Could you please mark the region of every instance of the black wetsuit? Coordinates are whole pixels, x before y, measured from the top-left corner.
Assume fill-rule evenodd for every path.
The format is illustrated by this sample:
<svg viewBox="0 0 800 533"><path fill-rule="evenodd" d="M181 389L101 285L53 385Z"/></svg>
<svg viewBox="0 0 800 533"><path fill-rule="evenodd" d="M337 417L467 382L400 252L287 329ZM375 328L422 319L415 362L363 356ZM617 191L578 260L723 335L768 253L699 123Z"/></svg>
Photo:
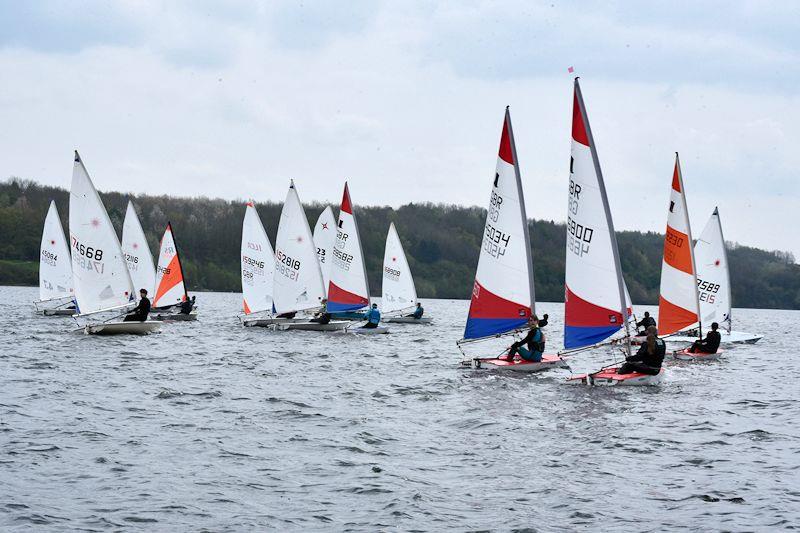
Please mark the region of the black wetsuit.
<svg viewBox="0 0 800 533"><path fill-rule="evenodd" d="M637 322L636 325L637 329L642 328L645 330L649 327L652 326L656 326L656 322L652 317L648 316L649 317L644 317L641 321Z"/></svg>
<svg viewBox="0 0 800 533"><path fill-rule="evenodd" d="M180 314L190 314L194 306L193 302L188 299L180 303Z"/></svg>
<svg viewBox="0 0 800 533"><path fill-rule="evenodd" d="M649 353L646 341L640 347L636 354L626 358L626 362L617 370L617 374L628 374L637 372L652 375L657 375L660 371L666 352L666 345L663 339L656 338L655 343L655 350L653 354Z"/></svg>
<svg viewBox="0 0 800 533"><path fill-rule="evenodd" d="M295 317L296 313L297 312L288 312L286 313L280 314L275 318L291 319Z"/></svg>
<svg viewBox="0 0 800 533"><path fill-rule="evenodd" d="M322 324L326 324L330 323L331 319L331 314L327 312L322 312L315 315L310 321L311 322Z"/></svg>
<svg viewBox="0 0 800 533"><path fill-rule="evenodd" d="M545 315L543 318L538 321L538 325L540 328L544 327L548 325L548 321L549 315Z"/></svg>
<svg viewBox="0 0 800 533"><path fill-rule="evenodd" d="M721 339L721 334L717 331L712 330L707 332L706 339L695 341L690 351L693 353L701 353L712 354L716 353L720 345Z"/></svg>
<svg viewBox="0 0 800 533"><path fill-rule="evenodd" d="M147 320L149 313L151 309L151 302L147 297L143 297L137 306L132 310L130 314L126 315L123 322L129 322L138 321L142 322Z"/></svg>
<svg viewBox="0 0 800 533"><path fill-rule="evenodd" d="M544 335L538 327L535 327L530 329L527 335L522 339L512 344L507 359L512 360L517 353L524 359L539 362L545 349ZM520 347L527 346L527 354L520 352Z"/></svg>

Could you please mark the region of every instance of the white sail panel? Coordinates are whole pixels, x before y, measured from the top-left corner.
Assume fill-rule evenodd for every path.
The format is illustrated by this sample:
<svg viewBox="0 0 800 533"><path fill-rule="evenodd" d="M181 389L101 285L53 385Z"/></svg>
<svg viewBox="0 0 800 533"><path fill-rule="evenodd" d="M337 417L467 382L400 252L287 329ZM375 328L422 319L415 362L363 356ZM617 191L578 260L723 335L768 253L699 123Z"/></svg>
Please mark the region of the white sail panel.
<svg viewBox="0 0 800 533"><path fill-rule="evenodd" d="M122 240L122 248L134 286L135 297L139 300L139 290L143 288L147 290L148 294L152 297L155 286L156 272L150 248L133 204L129 200L123 225Z"/></svg>
<svg viewBox="0 0 800 533"><path fill-rule="evenodd" d="M331 207L327 206L324 211L320 214L315 226L313 236L314 242L317 249L317 254L323 278L324 286L327 294L328 287L330 279L330 270L332 251L336 236L336 222Z"/></svg>
<svg viewBox="0 0 800 533"><path fill-rule="evenodd" d="M274 303L275 309L278 314L300 311L320 307L325 296L321 270L318 260L311 230L305 213L293 182L291 182L281 214L275 246Z"/></svg>
<svg viewBox="0 0 800 533"><path fill-rule="evenodd" d="M40 249L39 282L39 299L43 301L73 297L73 287L71 259L62 224L54 201L51 201L44 224Z"/></svg>
<svg viewBox="0 0 800 533"><path fill-rule="evenodd" d="M168 223L161 241L156 277L156 292L153 302L153 307L165 307L183 302L187 298L181 262L175 242L171 223Z"/></svg>
<svg viewBox="0 0 800 533"><path fill-rule="evenodd" d="M416 306L417 296L415 287L408 261L394 223L392 221L387 234L383 264L381 308L383 312L388 314L410 309Z"/></svg>
<svg viewBox="0 0 800 533"><path fill-rule="evenodd" d="M336 238L334 244L328 293L327 309L331 312L341 312L356 311L369 305L369 290L364 257L357 225L352 206L348 185L345 182L343 197L339 215Z"/></svg>
<svg viewBox="0 0 800 533"><path fill-rule="evenodd" d="M241 254L241 275L243 299L243 309L246 314L265 311L270 312L273 307L273 285L275 266L275 255L263 225L253 202L247 202L242 231Z"/></svg>
<svg viewBox="0 0 800 533"><path fill-rule="evenodd" d="M729 332L731 331L731 289L727 256L718 209L716 207L695 245L694 249L697 272L697 284L702 322L708 326L714 322L718 322L719 326Z"/></svg>
<svg viewBox="0 0 800 533"><path fill-rule="evenodd" d="M74 290L79 313L83 315L124 306L131 301L134 289L117 235L100 198L76 150L70 194L69 222Z"/></svg>

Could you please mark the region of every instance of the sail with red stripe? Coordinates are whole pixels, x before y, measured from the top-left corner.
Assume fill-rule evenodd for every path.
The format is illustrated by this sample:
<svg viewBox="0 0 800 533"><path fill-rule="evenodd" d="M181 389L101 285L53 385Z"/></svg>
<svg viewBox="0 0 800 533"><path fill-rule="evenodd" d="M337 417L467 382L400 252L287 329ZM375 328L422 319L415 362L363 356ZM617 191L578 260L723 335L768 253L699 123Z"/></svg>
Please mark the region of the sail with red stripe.
<svg viewBox="0 0 800 533"><path fill-rule="evenodd" d="M601 342L619 331L626 323L630 314L630 302L622 275L615 232L604 182L579 83L576 78L574 85L572 131L566 249L564 346L568 349L580 348Z"/></svg>
<svg viewBox="0 0 800 533"><path fill-rule="evenodd" d="M174 238L171 223L168 223L160 245L160 250L156 274L156 293L153 299L153 307L163 307L177 304L187 299L186 292L181 264Z"/></svg>
<svg viewBox="0 0 800 533"><path fill-rule="evenodd" d="M698 299L696 270L692 237L684 188L678 155L677 154L672 179L662 266L659 305L658 328L661 336L692 328L699 323L699 303Z"/></svg>
<svg viewBox="0 0 800 533"><path fill-rule="evenodd" d="M463 340L483 338L506 333L524 327L535 310L535 299L532 254L523 193L509 110L507 107L505 117L485 227Z"/></svg>
<svg viewBox="0 0 800 533"><path fill-rule="evenodd" d="M345 183L337 227L337 232L332 251L327 307L329 312L344 312L357 311L369 305L369 292L365 261L349 191L348 184Z"/></svg>

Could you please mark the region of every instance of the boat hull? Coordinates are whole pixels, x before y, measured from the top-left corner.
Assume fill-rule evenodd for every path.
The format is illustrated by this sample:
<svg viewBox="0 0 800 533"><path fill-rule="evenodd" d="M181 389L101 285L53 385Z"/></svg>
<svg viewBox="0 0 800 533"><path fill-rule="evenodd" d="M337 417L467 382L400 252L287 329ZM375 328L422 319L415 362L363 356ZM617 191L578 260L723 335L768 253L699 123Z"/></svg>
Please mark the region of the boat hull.
<svg viewBox="0 0 800 533"><path fill-rule="evenodd" d="M76 309L44 309L41 313L45 316L71 316L76 313Z"/></svg>
<svg viewBox="0 0 800 533"><path fill-rule="evenodd" d="M682 350L674 352L674 357L679 360L686 361L714 361L719 359L724 350L720 350L718 349L716 353L711 354L703 353L691 353L688 348Z"/></svg>
<svg viewBox="0 0 800 533"><path fill-rule="evenodd" d="M529 373L539 372L555 368L566 368L568 366L565 360L557 355L549 354L543 354L541 362L536 362L521 360L510 362L504 359L490 358L475 358L463 361L462 365L475 369L494 370L499 371Z"/></svg>
<svg viewBox="0 0 800 533"><path fill-rule="evenodd" d="M637 373L625 374L616 374L617 367L602 370L602 371L590 374L580 374L568 378L567 382L573 384L582 384L596 386L656 386L661 384L664 374L663 367L657 375L653 375Z"/></svg>
<svg viewBox="0 0 800 533"><path fill-rule="evenodd" d="M731 333L720 331L721 339L721 344L754 344L763 338L763 335L745 332L731 331ZM696 336L677 335L665 338L666 342L683 343L692 343L697 340Z"/></svg>
<svg viewBox="0 0 800 533"><path fill-rule="evenodd" d="M276 324L276 328L283 331L289 330L310 331L344 331L350 323L349 321L332 321L326 324L307 321L291 321L291 322L280 324Z"/></svg>
<svg viewBox="0 0 800 533"><path fill-rule="evenodd" d="M418 319L411 317L386 317L381 320L386 323L407 324L432 324L432 318L427 317L423 317Z"/></svg>
<svg viewBox="0 0 800 533"><path fill-rule="evenodd" d="M152 319L158 321L197 321L197 313L184 314L182 313L160 313L155 315L151 316Z"/></svg>
<svg viewBox="0 0 800 533"><path fill-rule="evenodd" d="M262 317L246 317L241 320L244 327L269 327L283 324L300 323L309 322L305 319L290 319L284 318Z"/></svg>
<svg viewBox="0 0 800 533"><path fill-rule="evenodd" d="M88 335L114 335L127 334L142 335L154 332L161 328L161 323L152 321L144 322L111 322L86 325L83 329L84 333Z"/></svg>
<svg viewBox="0 0 800 533"><path fill-rule="evenodd" d="M386 334L390 332L389 327L385 326L379 326L375 328L365 328L362 326L352 327L352 323L350 323L351 327L344 329L345 332L350 333L361 335L367 335Z"/></svg>

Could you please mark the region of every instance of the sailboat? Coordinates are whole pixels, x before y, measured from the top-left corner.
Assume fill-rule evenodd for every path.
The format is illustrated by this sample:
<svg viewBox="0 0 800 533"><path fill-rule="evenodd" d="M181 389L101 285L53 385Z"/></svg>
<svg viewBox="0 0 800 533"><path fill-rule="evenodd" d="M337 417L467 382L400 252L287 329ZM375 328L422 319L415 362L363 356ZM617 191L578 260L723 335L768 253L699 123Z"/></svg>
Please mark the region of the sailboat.
<svg viewBox="0 0 800 533"><path fill-rule="evenodd" d="M73 173L70 193L69 216L69 226L72 255L72 267L74 290L77 305L78 317L122 309L132 302L134 288L118 238L110 219L77 151L75 151ZM112 321L89 323L82 328L85 334L141 334L153 332L160 328L160 324L152 321L136 322Z"/></svg>
<svg viewBox="0 0 800 533"><path fill-rule="evenodd" d="M359 312L370 306L370 295L365 261L357 224L347 182L345 182L343 196L339 214L336 237L333 249L327 304L327 311L335 316L360 318ZM379 326L375 328L351 327L347 331L364 334L377 334L388 333L389 327Z"/></svg>
<svg viewBox="0 0 800 533"><path fill-rule="evenodd" d="M576 77L574 87L566 252L564 347L569 350L592 347L600 344L619 332L624 332L623 341L627 355L631 355L630 336L630 300L622 273L615 231L604 181L578 79ZM663 370L656 376L637 373L629 374L616 374L618 364L614 364L593 373L574 376L568 381L593 385L652 385L661 382Z"/></svg>
<svg viewBox="0 0 800 533"><path fill-rule="evenodd" d="M393 323L424 324L431 324L431 319L427 317L415 318L411 316L403 316L414 310L418 300L413 277L404 250L394 223L391 221L386 240L383 267L381 308L385 316L382 321Z"/></svg>
<svg viewBox="0 0 800 533"><path fill-rule="evenodd" d="M153 316L154 320L171 321L197 321L197 312L193 311L187 314L172 312L174 307L188 300L188 294L185 286L183 270L171 223L169 221L160 244L158 264L156 271L156 291L153 301L153 307L162 312Z"/></svg>
<svg viewBox="0 0 800 533"><path fill-rule="evenodd" d="M659 335L664 336L687 330L697 330L698 339L702 339L702 329L703 323L700 305L700 294L697 276L696 260L679 157L676 152L675 164L672 178L663 256L660 290L658 322ZM692 354L687 350L675 353L676 358L688 360L701 360L717 359L722 351L718 350L716 354Z"/></svg>
<svg viewBox="0 0 800 533"><path fill-rule="evenodd" d="M281 315L322 310L324 306L325 293L322 274L310 227L293 181L290 184L281 213L275 245L274 302L275 313ZM311 321L307 318L296 320L290 320L275 325L282 330L301 330L332 331L345 329L349 322L333 320L326 324Z"/></svg>
<svg viewBox="0 0 800 533"><path fill-rule="evenodd" d="M506 108L496 168L492 181L492 187L487 216L464 334L457 344L464 357L460 365L467 367L528 372L535 372L566 365L559 356L545 354L540 362L521 361L517 362L502 360L494 357L469 357L464 352L462 346L467 343L515 334L526 329L528 322L535 313L535 290L531 246L523 192L509 109Z"/></svg>
<svg viewBox="0 0 800 533"><path fill-rule="evenodd" d="M145 288L149 294L153 294L155 287L156 272L150 248L133 204L129 200L123 225L122 240L122 248L135 290L135 296L138 300L139 289Z"/></svg>
<svg viewBox="0 0 800 533"><path fill-rule="evenodd" d="M708 324L716 322L720 325L721 344L746 343L754 343L761 339L762 335L732 330L732 309L731 286L728 261L718 208L715 208L700 236L695 243L694 249L697 272L697 284L702 322ZM697 337L676 335L669 338L670 341L681 342L693 342Z"/></svg>
<svg viewBox="0 0 800 533"><path fill-rule="evenodd" d="M245 316L242 320L243 326L267 326L275 323L276 319L271 316L274 309L273 298L275 263L275 256L268 237L254 204L251 200L246 205L245 215L243 221L240 259L241 263L242 303Z"/></svg>
<svg viewBox="0 0 800 533"><path fill-rule="evenodd" d="M51 201L44 223L40 248L39 281L39 300L33 303L45 316L71 315L76 311L72 305L74 296L70 255L64 232L55 202Z"/></svg>
<svg viewBox="0 0 800 533"><path fill-rule="evenodd" d="M330 278L331 255L336 236L336 222L331 207L327 206L319 216L316 223L313 234L313 240L316 247L318 260L320 264L326 295L328 289Z"/></svg>

